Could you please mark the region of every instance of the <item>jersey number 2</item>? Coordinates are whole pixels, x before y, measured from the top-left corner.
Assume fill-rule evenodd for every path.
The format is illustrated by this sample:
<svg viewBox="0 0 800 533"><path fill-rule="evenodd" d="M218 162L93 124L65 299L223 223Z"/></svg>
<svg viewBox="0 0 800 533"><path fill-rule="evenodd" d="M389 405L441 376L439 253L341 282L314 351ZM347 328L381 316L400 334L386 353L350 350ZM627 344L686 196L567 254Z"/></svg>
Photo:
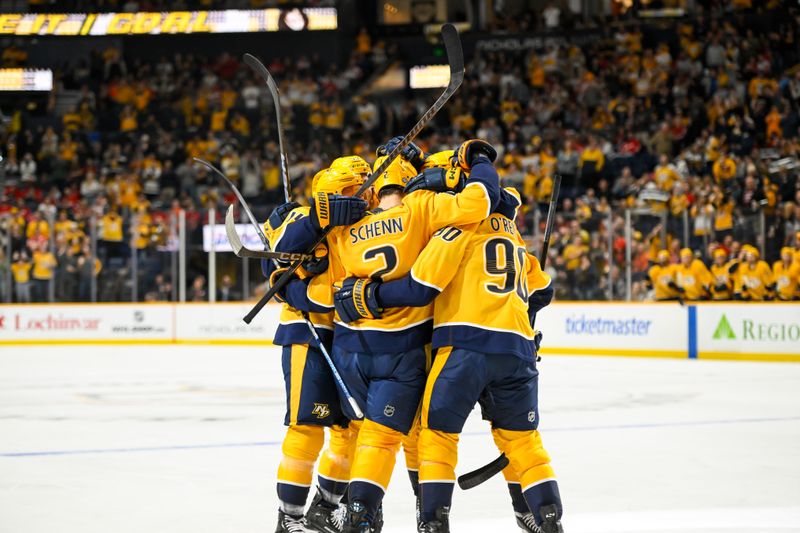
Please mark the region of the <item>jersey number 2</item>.
<svg viewBox="0 0 800 533"><path fill-rule="evenodd" d="M524 302L528 301L527 279L524 272L525 258L525 249L521 247L515 247L511 241L501 238L493 238L485 243L485 265L487 273L494 276L505 275L504 284L486 283L486 289L490 292L497 294L505 294L515 290L517 294Z"/></svg>
<svg viewBox="0 0 800 533"><path fill-rule="evenodd" d="M373 261L376 257L381 256L384 263L385 267L375 271L370 276L370 278L377 281L382 281L384 276L395 270L398 264L398 258L396 249L392 246L383 246L381 247L373 248L366 251L363 256L365 261Z"/></svg>

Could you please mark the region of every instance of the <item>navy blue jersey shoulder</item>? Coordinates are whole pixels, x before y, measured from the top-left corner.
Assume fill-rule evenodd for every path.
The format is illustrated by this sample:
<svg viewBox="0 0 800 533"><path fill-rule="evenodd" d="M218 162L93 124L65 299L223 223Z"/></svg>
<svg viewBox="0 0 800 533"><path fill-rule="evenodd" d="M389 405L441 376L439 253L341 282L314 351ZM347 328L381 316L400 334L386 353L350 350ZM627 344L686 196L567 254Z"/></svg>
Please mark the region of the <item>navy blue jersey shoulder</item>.
<svg viewBox="0 0 800 533"><path fill-rule="evenodd" d="M481 183L486 189L490 202L490 213L496 209L500 200L500 195L499 176L495 168L488 158L484 157L479 157L470 171L469 178L466 184L475 183Z"/></svg>
<svg viewBox="0 0 800 533"><path fill-rule="evenodd" d="M439 291L429 286L424 285L414 280L409 273L399 279L382 283L376 290L376 296L378 303L382 308L405 307L422 307L429 304L439 295Z"/></svg>

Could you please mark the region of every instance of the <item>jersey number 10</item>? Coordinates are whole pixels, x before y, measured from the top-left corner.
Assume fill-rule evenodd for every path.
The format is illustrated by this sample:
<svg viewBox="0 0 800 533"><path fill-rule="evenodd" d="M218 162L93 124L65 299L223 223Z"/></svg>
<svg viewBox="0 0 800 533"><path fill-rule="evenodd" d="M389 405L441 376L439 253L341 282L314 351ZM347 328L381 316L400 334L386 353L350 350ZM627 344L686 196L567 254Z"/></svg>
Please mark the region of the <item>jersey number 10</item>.
<svg viewBox="0 0 800 533"><path fill-rule="evenodd" d="M504 284L486 283L485 286L488 291L495 294L506 294L515 290L517 295L527 304L528 298L527 278L524 269L525 264L526 252L523 247L515 247L511 241L501 238L494 238L487 241L484 246L485 256L485 269L488 274L495 276L505 275Z"/></svg>

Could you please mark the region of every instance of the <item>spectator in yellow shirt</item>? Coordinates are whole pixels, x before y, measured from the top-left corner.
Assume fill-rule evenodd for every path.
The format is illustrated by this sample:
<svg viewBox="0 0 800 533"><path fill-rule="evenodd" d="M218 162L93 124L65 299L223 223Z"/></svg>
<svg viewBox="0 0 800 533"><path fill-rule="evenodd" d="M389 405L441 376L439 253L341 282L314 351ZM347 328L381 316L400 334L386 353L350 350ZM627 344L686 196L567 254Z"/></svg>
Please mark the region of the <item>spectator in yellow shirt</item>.
<svg viewBox="0 0 800 533"><path fill-rule="evenodd" d="M800 294L797 289L800 285L800 264L794 260L794 250L788 246L781 249L781 259L773 264L773 270L776 288L776 295L778 300L788 301L800 299Z"/></svg>
<svg viewBox="0 0 800 533"><path fill-rule="evenodd" d="M715 207L714 224L715 235L718 240L723 241L728 235L732 235L733 231L733 215L735 204L733 200L730 196L720 193L712 196Z"/></svg>
<svg viewBox="0 0 800 533"><path fill-rule="evenodd" d="M728 155L727 151L722 149L719 157L713 165L712 170L713 175L716 182L726 188L736 175L737 167L735 160Z"/></svg>
<svg viewBox="0 0 800 533"><path fill-rule="evenodd" d="M713 300L730 300L732 296L733 282L731 278L730 265L727 260L727 252L722 248L716 248L713 253L713 263L711 267L712 283L710 288L711 292L711 296Z"/></svg>
<svg viewBox="0 0 800 533"><path fill-rule="evenodd" d="M581 154L579 160L579 170L583 187L595 187L599 180L605 164L605 157L594 138L591 138L588 144Z"/></svg>
<svg viewBox="0 0 800 533"><path fill-rule="evenodd" d="M660 189L667 192L671 192L675 183L681 179L674 166L669 163L669 159L666 154L662 154L659 159L659 165L655 168L654 173L655 181Z"/></svg>
<svg viewBox="0 0 800 533"><path fill-rule="evenodd" d="M226 126L228 111L219 105L218 105L211 114L210 125L210 130L214 132L220 132L225 130Z"/></svg>
<svg viewBox="0 0 800 533"><path fill-rule="evenodd" d="M31 303L31 291L30 274L33 265L24 251L21 253L15 252L12 257L11 271L14 279L16 299L17 303Z"/></svg>
<svg viewBox="0 0 800 533"><path fill-rule="evenodd" d="M659 250L657 257L659 262L648 270L648 286L654 290L654 296L657 301L666 301L675 300L680 297L680 289L676 283L676 265L670 263L670 253L666 250Z"/></svg>
<svg viewBox="0 0 800 533"><path fill-rule="evenodd" d="M135 131L138 127L138 122L136 113L131 105L127 105L123 110L120 115L120 132L124 132L123 133Z"/></svg>
<svg viewBox="0 0 800 533"><path fill-rule="evenodd" d="M676 282L686 300L695 301L708 299L709 295L709 287L711 284L711 275L704 263L695 257L691 249L687 248L683 248L680 252L680 263L676 268Z"/></svg>
<svg viewBox="0 0 800 533"><path fill-rule="evenodd" d="M584 243L582 237L576 235L571 242L571 243L564 247L562 254L565 261L565 266L568 271L574 271L580 265L581 257L587 253L588 249Z"/></svg>
<svg viewBox="0 0 800 533"><path fill-rule="evenodd" d="M50 236L50 227L48 222L42 219L41 214L37 211L33 213L32 218L28 223L26 230L26 237L29 239L33 238L38 233L44 240L48 240Z"/></svg>
<svg viewBox="0 0 800 533"><path fill-rule="evenodd" d="M76 110L75 106L72 106L69 111L64 114L62 118L63 125L65 131L73 132L80 131L82 124L82 119L80 114Z"/></svg>
<svg viewBox="0 0 800 533"><path fill-rule="evenodd" d="M34 251L33 256L33 266L32 271L34 295L34 301L39 302L44 302L48 300L49 284L54 275L57 262L53 253L49 251L48 247L44 245L41 250Z"/></svg>
<svg viewBox="0 0 800 533"><path fill-rule="evenodd" d="M115 209L113 209L101 218L100 225L100 251L102 255L102 262L107 263L109 257L118 257L122 255L123 237L123 220Z"/></svg>

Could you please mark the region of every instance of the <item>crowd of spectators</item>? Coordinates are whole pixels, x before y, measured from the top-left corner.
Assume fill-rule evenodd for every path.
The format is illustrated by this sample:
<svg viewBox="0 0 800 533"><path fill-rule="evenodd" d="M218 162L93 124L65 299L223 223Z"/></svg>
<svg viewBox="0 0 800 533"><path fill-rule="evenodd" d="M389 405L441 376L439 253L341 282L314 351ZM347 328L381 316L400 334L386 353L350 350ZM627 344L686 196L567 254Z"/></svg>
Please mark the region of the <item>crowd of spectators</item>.
<svg viewBox="0 0 800 533"><path fill-rule="evenodd" d="M799 247L800 220L800 77L796 10L775 2L753 9L706 8L667 25L607 24L578 45L560 37L547 40L543 49L475 53L461 89L419 141L427 152L452 147L466 137L482 137L499 148L498 166L504 185L517 187L526 202L517 222L537 252L555 175L562 176L562 192L548 267L556 281L557 297L564 299L653 298L647 271L665 257L676 265L684 248L709 267L717 250L736 255L745 244L756 248L769 263L780 259L782 247ZM192 157L206 158L234 179L261 216L282 199L272 104L258 79L234 57L174 56L148 65L111 48L74 67L60 78L63 87L80 89L81 99L56 125L29 129L22 119L6 140L6 184L0 210L13 237L13 252L33 259L33 279L48 269L78 279L67 298L86 298L79 281L113 263L116 272L129 267L132 248L142 264L149 298L169 299L173 284L161 250L168 250L176 212L185 210L190 234L196 239L209 206L221 213L232 198ZM375 146L386 137L408 130L431 101L430 92L381 105L373 98L361 98L356 88L394 53L362 31L349 62L332 66L312 57L276 58L267 66L281 84L295 196L303 200L312 173L339 154L359 154L372 161ZM71 235L46 224L48 213L71 224ZM92 215L97 222L98 255L88 246ZM124 298L124 288L101 299ZM631 285L626 284L626 267L631 269ZM626 210L632 223L627 239Z"/></svg>

